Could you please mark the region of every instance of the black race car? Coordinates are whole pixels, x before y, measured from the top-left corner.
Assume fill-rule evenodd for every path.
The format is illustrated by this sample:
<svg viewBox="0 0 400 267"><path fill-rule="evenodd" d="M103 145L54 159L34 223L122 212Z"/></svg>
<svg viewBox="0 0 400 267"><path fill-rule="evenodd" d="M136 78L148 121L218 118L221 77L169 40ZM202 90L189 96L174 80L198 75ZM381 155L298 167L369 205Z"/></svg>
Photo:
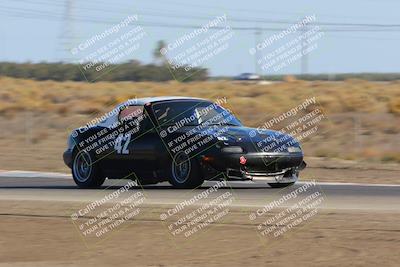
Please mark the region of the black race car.
<svg viewBox="0 0 400 267"><path fill-rule="evenodd" d="M168 181L176 188L194 188L199 186L206 180L261 180L273 187L284 187L292 184L298 179L299 171L305 168L302 151L298 142L289 135L277 131L256 129L244 127L238 119L228 110L222 107L226 99L222 98L214 102L202 99L182 97L156 97L128 100L103 116L73 131L68 140L68 149L63 153L64 162L71 168L74 181L80 188L95 188L101 186L106 179L134 179L143 184L151 184Z"/></svg>

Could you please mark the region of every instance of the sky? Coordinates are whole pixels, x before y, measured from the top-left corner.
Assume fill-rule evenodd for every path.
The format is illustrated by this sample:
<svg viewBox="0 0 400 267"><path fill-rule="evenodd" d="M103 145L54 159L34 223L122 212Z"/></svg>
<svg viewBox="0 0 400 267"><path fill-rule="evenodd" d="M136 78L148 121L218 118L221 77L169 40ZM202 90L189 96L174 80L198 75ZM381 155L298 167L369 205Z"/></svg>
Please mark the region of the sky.
<svg viewBox="0 0 400 267"><path fill-rule="evenodd" d="M17 62L56 62L60 61L77 62L88 55L88 51L77 56L71 54L70 50L95 35L109 29L130 16L138 15L138 20L129 25L130 29L136 24L142 25L145 35L139 42L140 47L132 53L122 58L121 62L134 59L146 63L155 62L153 54L157 41L164 40L168 45L218 17L226 15L224 26L229 26L232 33L221 52L201 61L201 66L208 68L212 76L226 75L230 76L245 72L258 72L264 74L296 74L302 71L301 64L307 63L306 73L399 72L400 66L399 54L400 34L400 18L398 14L400 7L400 1L391 0L304 1L306 0L253 1L204 0L200 1L168 0L141 0L137 1L119 0L114 1L76 0L2 0L0 4L0 61ZM323 33L310 45L315 48L308 53L305 59L292 60L290 64L278 69L262 69L261 65L256 63L257 59L270 54L299 36L301 32L292 33L252 56L248 50L274 34L278 34L307 16L314 16L315 19L309 27L319 26L319 31ZM166 56L172 57L201 42L217 30L210 30L206 34L198 36Z"/></svg>

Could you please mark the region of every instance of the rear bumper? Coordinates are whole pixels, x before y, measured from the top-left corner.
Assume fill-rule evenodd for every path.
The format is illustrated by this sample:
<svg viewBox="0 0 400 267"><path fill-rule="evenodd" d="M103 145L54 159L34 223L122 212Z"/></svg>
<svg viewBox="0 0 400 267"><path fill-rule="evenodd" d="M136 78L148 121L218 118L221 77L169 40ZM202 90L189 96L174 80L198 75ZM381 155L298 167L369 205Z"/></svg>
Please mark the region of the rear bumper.
<svg viewBox="0 0 400 267"><path fill-rule="evenodd" d="M65 164L70 168L72 168L72 150L68 149L63 153L63 159Z"/></svg>

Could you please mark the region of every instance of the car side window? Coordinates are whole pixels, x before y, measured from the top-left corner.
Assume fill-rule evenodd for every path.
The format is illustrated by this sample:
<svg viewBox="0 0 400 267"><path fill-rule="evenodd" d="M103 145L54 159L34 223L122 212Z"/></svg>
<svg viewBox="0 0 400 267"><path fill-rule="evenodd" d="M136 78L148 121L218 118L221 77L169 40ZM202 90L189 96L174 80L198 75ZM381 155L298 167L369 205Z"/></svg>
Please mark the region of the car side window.
<svg viewBox="0 0 400 267"><path fill-rule="evenodd" d="M118 118L119 121L122 122L126 122L132 120L137 120L141 117L143 116L143 106L127 106L127 107L120 111Z"/></svg>
<svg viewBox="0 0 400 267"><path fill-rule="evenodd" d="M132 133L136 133L141 131L144 129L145 119L146 118L143 106L128 106L121 110L118 116L118 120L121 125L124 125L124 131L129 131Z"/></svg>

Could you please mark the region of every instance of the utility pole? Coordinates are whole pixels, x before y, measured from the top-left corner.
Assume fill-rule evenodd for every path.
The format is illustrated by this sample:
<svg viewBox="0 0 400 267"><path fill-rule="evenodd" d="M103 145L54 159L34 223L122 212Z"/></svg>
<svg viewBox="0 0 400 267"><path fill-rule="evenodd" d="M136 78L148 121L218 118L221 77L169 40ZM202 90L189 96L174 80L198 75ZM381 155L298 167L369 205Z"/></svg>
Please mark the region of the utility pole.
<svg viewBox="0 0 400 267"><path fill-rule="evenodd" d="M301 54L302 52L301 61L301 74L303 75L308 73L308 54L307 50L308 48L308 44L306 39L307 38L303 38L301 44ZM301 34L304 37L305 37L305 33L307 32L308 28L308 23L307 23L302 27Z"/></svg>
<svg viewBox="0 0 400 267"><path fill-rule="evenodd" d="M254 36L255 45L254 46L256 50L255 49L254 62L254 66L255 74L260 75L261 75L260 71L260 67L258 62L260 58L260 51L258 51L257 46L260 42L260 37L262 33L260 29L256 28L258 29L255 29Z"/></svg>

